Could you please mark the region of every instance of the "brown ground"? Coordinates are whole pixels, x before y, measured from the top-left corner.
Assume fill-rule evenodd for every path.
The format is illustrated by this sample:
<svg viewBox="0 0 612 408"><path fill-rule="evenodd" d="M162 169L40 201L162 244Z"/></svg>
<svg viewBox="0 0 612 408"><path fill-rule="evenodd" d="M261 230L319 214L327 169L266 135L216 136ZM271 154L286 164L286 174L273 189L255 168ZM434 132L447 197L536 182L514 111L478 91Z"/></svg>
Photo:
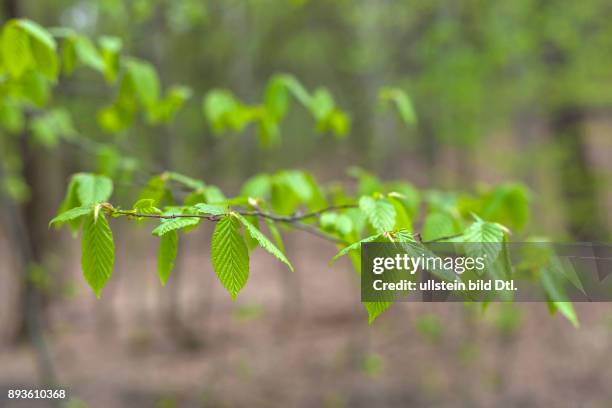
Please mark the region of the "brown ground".
<svg viewBox="0 0 612 408"><path fill-rule="evenodd" d="M154 253L156 241L143 230L134 237L120 239L115 277L97 302L79 277L78 256L57 252L56 257L66 256L79 290L76 296L56 300L49 311L47 336L53 363L60 381L68 386L70 395L92 407L327 406L331 407L414 406L458 407L612 407L612 308L609 304L577 305L582 327L576 330L560 316L550 317L544 304L522 304L517 309L522 323L517 327L502 324L515 315L495 306L483 313L459 304L397 304L373 325L368 327L366 315L359 302L358 282L344 261L331 268L327 263L335 251L332 245L309 238L297 238L287 244L297 272L292 274L260 249L253 254L250 282L234 303L216 280L208 261L207 231L197 232L183 241L182 274L171 277L171 284L161 289L155 275ZM0 350L0 390L16 385L35 385L38 377L31 348L4 345ZM14 288L7 274L15 273L6 257L0 264L0 322L10 321L9 308ZM168 320L172 294L179 287L180 323ZM45 406L28 402L20 406ZM86 406L74 401L72 407ZM7 402L0 396L0 407ZM129 243L129 253L122 249Z"/></svg>

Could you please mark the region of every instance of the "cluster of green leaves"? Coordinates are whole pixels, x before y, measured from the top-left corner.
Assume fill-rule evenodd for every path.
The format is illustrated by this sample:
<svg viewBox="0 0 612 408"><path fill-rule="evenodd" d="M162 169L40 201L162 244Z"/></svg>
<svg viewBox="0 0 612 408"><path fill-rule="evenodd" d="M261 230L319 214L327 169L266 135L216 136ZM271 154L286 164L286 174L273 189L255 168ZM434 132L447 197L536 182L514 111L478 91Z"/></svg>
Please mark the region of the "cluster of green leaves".
<svg viewBox="0 0 612 408"><path fill-rule="evenodd" d="M159 77L153 65L146 61L134 58L125 58L125 70L121 78L119 90L114 102L101 110L98 115L98 122L103 129L112 133L123 131L131 126L139 109L143 111L147 122L152 125L171 121L177 112L191 95L191 90L183 86L174 86L169 88L165 97L161 96L161 87Z"/></svg>
<svg viewBox="0 0 612 408"><path fill-rule="evenodd" d="M117 100L109 107L102 109L99 116L102 129L117 131L125 129L134 115L137 106L142 106L150 123L166 122L172 119L189 95L189 90L183 87L171 87L164 98L160 98L160 85L154 68L149 64L120 54L122 46L121 40L115 37L102 37L96 42L68 28L47 29L30 20L24 19L15 19L7 22L2 28L0 43L0 150L2 154L2 175L0 190L19 202L29 198L29 189L21 174L23 163L19 151L22 142L12 135L28 135L28 142L51 148L64 141L85 146L98 157L99 169L110 175L119 167L133 167L128 158L121 157L112 144L96 143L80 135L75 126L69 110L62 106L53 105L51 96L53 88L58 84L61 75L72 75L78 67L86 67L102 75L107 83L112 86L121 78Z"/></svg>
<svg viewBox="0 0 612 408"><path fill-rule="evenodd" d="M211 241L211 264L221 283L234 300L249 278L249 252L259 246L294 270L285 253L281 231L306 226L337 243L339 251L332 261L347 255L359 273L361 244L367 242L392 242L404 244L416 254L431 253L426 246L427 241L450 241L464 244L467 252L476 254L487 253L490 259L506 259L498 256L506 249L510 230L499 222L503 220L519 226L523 224L528 195L524 187L514 184L485 189L471 195L418 190L410 184L400 181L383 182L363 169L353 168L349 173L358 180L356 191L350 192L335 183L323 186L310 174L297 170L285 170L270 174L258 174L245 182L238 196L227 198L217 186L177 173L167 172L151 178L132 207L126 210L115 208L106 202L112 191L112 182L105 177L82 173L73 176L63 203L51 224L59 226L69 224L73 231L83 226L82 244L83 270L87 281L98 296L111 275L114 253L111 233L106 217L127 217L137 222L149 219L158 221L151 234L160 238L157 269L161 283L165 284L171 275L178 252L180 234L194 230L203 222L216 222ZM551 308L558 309L572 321L576 319L571 304L557 301L562 286L551 283L540 273L544 290L552 296ZM392 304L387 301L364 303L371 323ZM447 270L431 271L442 279L455 279ZM499 273L512 273L512 265L503 262ZM422 225L421 238L416 232L414 225ZM538 267L548 268L548 264Z"/></svg>
<svg viewBox="0 0 612 408"><path fill-rule="evenodd" d="M322 132L330 131L337 137L342 137L347 135L350 129L350 118L348 114L338 108L331 93L326 88L320 87L309 93L295 77L287 74L279 74L274 76L269 80L265 90L262 103L251 105L242 102L231 92L227 90L217 89L209 91L203 99L203 111L215 134L220 135L228 131L240 132L251 124L257 125L259 143L265 147L276 145L280 142L280 125L283 119L287 114L293 98L307 110L315 118L317 131Z"/></svg>

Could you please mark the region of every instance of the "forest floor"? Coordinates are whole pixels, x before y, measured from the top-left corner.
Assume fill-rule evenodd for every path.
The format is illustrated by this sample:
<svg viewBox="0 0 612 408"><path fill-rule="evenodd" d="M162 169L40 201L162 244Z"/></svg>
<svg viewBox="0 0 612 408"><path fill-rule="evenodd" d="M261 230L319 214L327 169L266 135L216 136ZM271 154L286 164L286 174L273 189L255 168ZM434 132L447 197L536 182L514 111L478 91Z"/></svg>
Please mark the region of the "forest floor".
<svg viewBox="0 0 612 408"><path fill-rule="evenodd" d="M287 242L288 251L297 271L292 273L260 249L252 254L250 281L234 303L224 291L210 267L207 230L184 237L178 273L171 277L168 286L161 288L155 274L155 241L143 231L118 239L118 260L112 282L97 301L79 277L78 246L68 254L57 252L70 265L62 273L62 286L73 281L77 288L72 295L54 299L47 311L46 332L52 362L60 383L65 384L74 400L71 407L217 407L260 406L395 407L418 406L455 407L562 407L570 406L591 407L612 406L612 307L608 304L576 305L582 326L577 330L560 316L550 316L545 304L521 304L511 310L494 304L486 310L457 304L397 303L370 327L359 297L358 279L345 260L330 268L328 262L335 252L333 245L303 236ZM0 345L0 389L37 385L37 368L31 347ZM8 277L14 268L5 262L1 263L0 318L7 319L7 307L13 288ZM9 405L0 395L0 407L38 407L30 401ZM122 251L129 242L130 252Z"/></svg>

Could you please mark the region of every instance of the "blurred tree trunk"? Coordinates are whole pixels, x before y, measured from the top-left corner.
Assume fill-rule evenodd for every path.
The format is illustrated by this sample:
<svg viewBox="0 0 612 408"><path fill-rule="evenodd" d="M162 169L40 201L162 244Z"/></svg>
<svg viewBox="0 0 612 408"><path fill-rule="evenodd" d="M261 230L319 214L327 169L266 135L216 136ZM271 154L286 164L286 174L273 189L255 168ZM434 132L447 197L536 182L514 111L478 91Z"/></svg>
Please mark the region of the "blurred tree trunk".
<svg viewBox="0 0 612 408"><path fill-rule="evenodd" d="M19 137L19 152L23 165L23 176L30 189L30 197L20 208L11 197L6 197L4 205L10 227L10 234L20 261L21 272L19 276L21 290L18 297L19 307L15 312L17 325L15 333L15 340L19 342L29 339L36 353L37 361L42 382L46 384L52 384L56 381L48 353L42 331L41 318L43 314L41 304L43 300L41 294L34 285L30 277L31 268L41 264L47 230L47 225L44 208L45 204L44 196L41 192L44 186L44 182L39 175L44 174L39 167L41 162L39 155L30 145L28 132L24 131ZM20 4L19 0L5 0L3 13L7 19L17 18L21 15Z"/></svg>
<svg viewBox="0 0 612 408"><path fill-rule="evenodd" d="M575 239L583 241L602 241L607 239L608 233L606 226L606 220L602 217L596 177L591 168L589 161L585 137L585 113L582 108L575 106L569 106L553 111L550 121L551 129L560 149L559 174L561 182L561 190L565 203L567 229Z"/></svg>

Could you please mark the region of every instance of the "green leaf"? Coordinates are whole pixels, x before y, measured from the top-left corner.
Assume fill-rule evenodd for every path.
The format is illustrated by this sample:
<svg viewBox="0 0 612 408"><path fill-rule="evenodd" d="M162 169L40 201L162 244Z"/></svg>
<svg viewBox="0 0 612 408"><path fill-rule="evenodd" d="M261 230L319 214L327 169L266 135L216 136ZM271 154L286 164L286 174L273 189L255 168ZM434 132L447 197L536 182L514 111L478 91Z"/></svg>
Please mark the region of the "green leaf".
<svg viewBox="0 0 612 408"><path fill-rule="evenodd" d="M396 219L394 227L394 230L398 230L402 229L413 230L412 220L409 214L408 209L405 205L403 201L393 196L388 195L387 199L393 206L396 212Z"/></svg>
<svg viewBox="0 0 612 408"><path fill-rule="evenodd" d="M562 314L577 328L580 326L577 314L576 313L571 302L551 302L551 306Z"/></svg>
<svg viewBox="0 0 612 408"><path fill-rule="evenodd" d="M147 108L151 108L156 104L159 99L160 91L159 79L155 68L149 63L144 61L133 59L129 59L127 63L127 74L138 99L143 106Z"/></svg>
<svg viewBox="0 0 612 408"><path fill-rule="evenodd" d="M94 175L87 173L81 173L74 176L78 184L77 194L82 205L88 205L100 202L103 202L108 200L112 194L113 190L113 184L111 179L105 176Z"/></svg>
<svg viewBox="0 0 612 408"><path fill-rule="evenodd" d="M487 222L477 218L476 222L472 223L464 232L461 241L471 243L501 243L507 230L506 228L499 224Z"/></svg>
<svg viewBox="0 0 612 408"><path fill-rule="evenodd" d="M73 125L72 120L68 111L62 108L55 108L47 111L37 116L30 121L30 126L35 142L46 147L55 147L61 139L68 140L72 140L77 133Z"/></svg>
<svg viewBox="0 0 612 408"><path fill-rule="evenodd" d="M278 248L283 252L285 251L285 247L283 242L282 237L274 221L266 217L265 221L267 225L268 229L274 240Z"/></svg>
<svg viewBox="0 0 612 408"><path fill-rule="evenodd" d="M382 238L384 234L380 234L372 235L356 242L355 242L339 251L332 259L332 262L336 261L339 258L347 254L352 251L360 249L362 243L374 242Z"/></svg>
<svg viewBox="0 0 612 408"><path fill-rule="evenodd" d="M240 290L244 287L249 275L249 255L247 247L243 237L240 233L241 222L235 217L231 216L226 216L217 223L212 239L211 246L211 255L213 268L222 284L228 291L233 299L235 299Z"/></svg>
<svg viewBox="0 0 612 408"><path fill-rule="evenodd" d="M81 205L77 192L78 188L78 184L77 180L73 177L70 181L67 189L65 197L60 206L58 210L57 215L59 215L75 207L77 207ZM71 230L73 234L77 232L81 224L81 218L76 218L68 222Z"/></svg>
<svg viewBox="0 0 612 408"><path fill-rule="evenodd" d="M268 83L265 92L264 101L265 105L268 110L277 121L283 118L287 112L290 102L288 92L283 79L281 76L273 76Z"/></svg>
<svg viewBox="0 0 612 408"><path fill-rule="evenodd" d="M19 78L31 64L33 59L30 48L30 41L26 32L17 26L15 22L11 22L5 25L2 36L2 60L9 73L14 77Z"/></svg>
<svg viewBox="0 0 612 408"><path fill-rule="evenodd" d="M450 215L440 212L431 212L426 217L422 229L422 237L424 241L429 241L452 236L458 233L454 220Z"/></svg>
<svg viewBox="0 0 612 408"><path fill-rule="evenodd" d="M226 201L226 198L223 193L218 187L213 185L208 185L204 190L204 194L208 203L220 203Z"/></svg>
<svg viewBox="0 0 612 408"><path fill-rule="evenodd" d="M282 262L286 264L291 271L294 271L293 267L282 251L279 250L266 236L243 216L237 213L233 213L234 216L244 225L251 237L258 241L259 245Z"/></svg>
<svg viewBox="0 0 612 408"><path fill-rule="evenodd" d="M44 28L38 24L31 20L25 19L16 20L16 24L24 30L33 39L41 43L48 48L53 51L55 51L57 47L52 35Z"/></svg>
<svg viewBox="0 0 612 408"><path fill-rule="evenodd" d="M277 179L283 183L297 195L303 202L307 202L311 200L313 193L312 187L307 177L303 172L299 171L284 171L277 174Z"/></svg>
<svg viewBox="0 0 612 408"><path fill-rule="evenodd" d="M152 231L152 234L161 237L169 232L195 225L199 223L200 219L195 217L181 217L177 218L167 219L162 219L161 223Z"/></svg>
<svg viewBox="0 0 612 408"><path fill-rule="evenodd" d="M31 39L30 44L31 53L36 65L37 70L50 80L54 81L57 77L59 70L59 64L55 49L49 47L43 43L38 41L32 41Z"/></svg>
<svg viewBox="0 0 612 408"><path fill-rule="evenodd" d="M395 225L396 215L396 211L393 205L387 199L375 199L369 196L363 196L359 201L359 207L364 214L365 214L373 228L379 233L393 230Z"/></svg>
<svg viewBox="0 0 612 408"><path fill-rule="evenodd" d="M162 285L165 285L174 267L176 258L178 251L178 233L175 231L171 231L161 236L157 261L158 274Z"/></svg>
<svg viewBox="0 0 612 408"><path fill-rule="evenodd" d="M165 172L167 178L183 185L193 190L200 190L205 188L205 185L203 181L175 172Z"/></svg>
<svg viewBox="0 0 612 408"><path fill-rule="evenodd" d="M363 302L364 305L368 313L368 324L372 324L376 318L386 311L392 304L392 302L384 302Z"/></svg>
<svg viewBox="0 0 612 408"><path fill-rule="evenodd" d="M395 106L402 120L408 125L414 124L418 121L411 101L407 94L402 90L398 88L382 88L378 97L384 102L391 101Z"/></svg>
<svg viewBox="0 0 612 408"><path fill-rule="evenodd" d="M272 186L272 181L270 175L266 174L258 174L247 180L244 184L241 189L241 195L249 197L260 198L267 198L270 194Z"/></svg>
<svg viewBox="0 0 612 408"><path fill-rule="evenodd" d="M248 119L241 114L242 109L241 105L236 99L232 93L228 91L215 89L208 92L205 96L203 102L203 111L206 118L211 125L213 132L217 135L228 130L240 130L245 126Z"/></svg>
<svg viewBox="0 0 612 408"><path fill-rule="evenodd" d="M102 290L111 276L114 262L114 245L112 232L104 214L98 214L97 219L92 213L86 220L83 228L81 265L86 280L99 299Z"/></svg>
<svg viewBox="0 0 612 408"><path fill-rule="evenodd" d="M198 209L198 211L204 214L217 215L221 215L225 214L226 210L225 208L221 206L213 205L203 203L199 203L194 206Z"/></svg>
<svg viewBox="0 0 612 408"><path fill-rule="evenodd" d="M332 96L330 92L325 88L319 88L315 90L315 91L310 102L310 110L314 117L319 121L323 121L327 116L331 114L334 109L335 104Z"/></svg>
<svg viewBox="0 0 612 408"><path fill-rule="evenodd" d="M153 108L151 112L151 119L154 124L163 122L164 123L170 122L188 99L192 96L192 90L185 86L172 86L168 91L166 97L158 102Z"/></svg>
<svg viewBox="0 0 612 408"><path fill-rule="evenodd" d="M50 95L50 87L49 83L42 73L35 70L28 69L22 76L20 80L19 94L21 98L32 103L38 107L43 107L48 102Z"/></svg>
<svg viewBox="0 0 612 408"><path fill-rule="evenodd" d="M161 210L154 206L154 202L155 203L154 199L141 199L136 202L133 206L134 212L141 214L161 214Z"/></svg>
<svg viewBox="0 0 612 408"><path fill-rule="evenodd" d="M284 84L287 89L299 102L301 104L309 110L311 106L311 97L301 83L292 75L283 74L278 76L279 78Z"/></svg>
<svg viewBox="0 0 612 408"><path fill-rule="evenodd" d="M56 53L57 46L52 36L45 28L30 20L22 19L14 21L15 26L22 30L29 38L30 62L34 63L38 71L51 80L55 80L58 73L58 61Z"/></svg>
<svg viewBox="0 0 612 408"><path fill-rule="evenodd" d="M89 206L82 206L80 207L76 207L66 211L60 214L55 217L50 221L49 226L50 228L53 224L57 227L61 227L64 223L78 219L79 219L83 216L88 214L92 212L92 208Z"/></svg>
<svg viewBox="0 0 612 408"><path fill-rule="evenodd" d="M79 60L82 64L94 69L99 72L104 73L105 69L105 65L101 55L96 47L90 39L84 36L76 36L74 40L74 45L75 53Z"/></svg>
<svg viewBox="0 0 612 408"><path fill-rule="evenodd" d="M260 245L259 241L253 237L250 233L245 233L247 234L244 234L245 241L250 252L256 248ZM250 215L246 215L248 216L244 216L244 217L248 222L252 224L255 229L259 230L260 226L259 224L259 220L256 216Z"/></svg>
<svg viewBox="0 0 612 408"><path fill-rule="evenodd" d="M151 177L143 189L140 193L139 198L142 199L153 199L154 205L157 206L161 205L164 198L170 194L167 185L167 177L164 175L157 175L152 177Z"/></svg>
<svg viewBox="0 0 612 408"><path fill-rule="evenodd" d="M120 51L122 47L122 41L119 37L104 36L99 39L100 48L104 65L104 75L107 81L111 83L115 81L119 70Z"/></svg>
<svg viewBox="0 0 612 408"><path fill-rule="evenodd" d="M495 223L486 222L481 219L476 217L476 221L465 230L462 236L452 240L457 241L464 242L467 255L471 257L486 257L485 263L491 274L495 270L492 266L499 257L504 245L504 239L507 229L499 224Z"/></svg>

